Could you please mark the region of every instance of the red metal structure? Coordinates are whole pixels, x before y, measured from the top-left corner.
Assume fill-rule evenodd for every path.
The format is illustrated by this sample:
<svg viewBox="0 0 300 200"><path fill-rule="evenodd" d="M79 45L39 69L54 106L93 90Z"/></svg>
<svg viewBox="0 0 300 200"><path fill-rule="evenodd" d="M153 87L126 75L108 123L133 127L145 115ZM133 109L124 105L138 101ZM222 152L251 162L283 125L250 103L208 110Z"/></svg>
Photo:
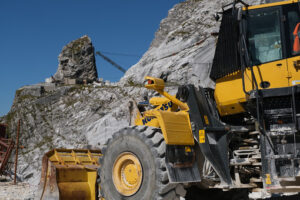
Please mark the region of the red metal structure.
<svg viewBox="0 0 300 200"><path fill-rule="evenodd" d="M0 124L0 138L5 138L6 136L6 131L7 125L5 124Z"/></svg>
<svg viewBox="0 0 300 200"><path fill-rule="evenodd" d="M6 167L11 153L14 147L14 141L11 139L6 139L6 125L0 124L0 175L3 174L4 171Z"/></svg>

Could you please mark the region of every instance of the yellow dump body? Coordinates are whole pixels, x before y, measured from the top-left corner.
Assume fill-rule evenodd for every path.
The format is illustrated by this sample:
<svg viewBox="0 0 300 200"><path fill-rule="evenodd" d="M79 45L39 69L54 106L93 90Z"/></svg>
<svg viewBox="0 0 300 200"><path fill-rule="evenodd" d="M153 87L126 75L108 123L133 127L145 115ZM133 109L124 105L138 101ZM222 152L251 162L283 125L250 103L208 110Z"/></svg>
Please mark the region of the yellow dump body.
<svg viewBox="0 0 300 200"><path fill-rule="evenodd" d="M97 193L96 183L97 175L97 169L99 168L98 159L102 155L100 150L72 149L73 150L65 149L55 149L46 153L43 158L42 165L41 180L40 180L38 197L41 199L59 199L68 200L74 199L95 200Z"/></svg>

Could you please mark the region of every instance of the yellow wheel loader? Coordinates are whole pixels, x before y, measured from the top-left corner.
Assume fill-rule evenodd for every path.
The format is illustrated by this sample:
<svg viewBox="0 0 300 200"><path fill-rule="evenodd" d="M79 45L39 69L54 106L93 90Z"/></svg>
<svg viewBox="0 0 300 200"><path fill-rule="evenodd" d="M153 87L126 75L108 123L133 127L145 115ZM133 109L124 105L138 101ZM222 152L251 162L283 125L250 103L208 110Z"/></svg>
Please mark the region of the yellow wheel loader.
<svg viewBox="0 0 300 200"><path fill-rule="evenodd" d="M194 185L206 189L218 188L223 190L244 189L254 192L280 193L300 191L300 85L300 42L300 2L293 0L253 6L249 6L242 1L236 0L223 8L221 25L210 77L217 83L215 89L204 88L192 85L180 86L176 95L173 96L164 91L164 80L146 76L146 88L157 91L163 97L153 97L147 102L135 104L133 125L115 133L102 150L99 161L100 167L95 164L92 168L93 174L89 176L87 164L75 162L76 168L81 168L84 176L72 181L72 167L66 164L59 169L56 161L58 173L56 175L58 184L56 197L62 199L76 199L80 193L83 199L101 198L108 200L118 200L122 199L135 200L178 199L185 194L184 186ZM46 170L42 184L47 190L47 182L51 174L51 170ZM85 184L90 180L89 186L79 189L74 182ZM64 198L67 186L70 196ZM59 172L69 167L69 171ZM52 154L47 157L55 160ZM98 167L98 178L95 172ZM73 176L78 176L74 171ZM64 188L62 182L66 183Z"/></svg>

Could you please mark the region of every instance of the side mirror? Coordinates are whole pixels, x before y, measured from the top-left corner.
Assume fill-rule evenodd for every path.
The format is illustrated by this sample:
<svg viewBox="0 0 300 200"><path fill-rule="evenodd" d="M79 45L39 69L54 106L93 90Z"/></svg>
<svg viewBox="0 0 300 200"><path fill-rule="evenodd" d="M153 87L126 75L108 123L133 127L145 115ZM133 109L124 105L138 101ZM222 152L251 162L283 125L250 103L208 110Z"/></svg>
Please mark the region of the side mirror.
<svg viewBox="0 0 300 200"><path fill-rule="evenodd" d="M159 78L149 77L151 76L146 76L145 79L146 80L145 87L148 89L160 90L164 90L165 84L164 85L164 80Z"/></svg>

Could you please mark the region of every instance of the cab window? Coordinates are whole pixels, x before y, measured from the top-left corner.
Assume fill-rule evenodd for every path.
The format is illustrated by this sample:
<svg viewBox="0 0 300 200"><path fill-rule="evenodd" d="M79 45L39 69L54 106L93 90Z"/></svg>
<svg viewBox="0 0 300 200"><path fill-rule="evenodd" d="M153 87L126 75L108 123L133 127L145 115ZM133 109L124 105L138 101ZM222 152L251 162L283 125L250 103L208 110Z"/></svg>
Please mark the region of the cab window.
<svg viewBox="0 0 300 200"><path fill-rule="evenodd" d="M282 46L280 26L280 9L271 9L273 10L267 9L261 9L253 11L249 11L247 22L247 31L248 45L249 51L253 65L256 65L277 60L281 59L283 58L282 51Z"/></svg>

